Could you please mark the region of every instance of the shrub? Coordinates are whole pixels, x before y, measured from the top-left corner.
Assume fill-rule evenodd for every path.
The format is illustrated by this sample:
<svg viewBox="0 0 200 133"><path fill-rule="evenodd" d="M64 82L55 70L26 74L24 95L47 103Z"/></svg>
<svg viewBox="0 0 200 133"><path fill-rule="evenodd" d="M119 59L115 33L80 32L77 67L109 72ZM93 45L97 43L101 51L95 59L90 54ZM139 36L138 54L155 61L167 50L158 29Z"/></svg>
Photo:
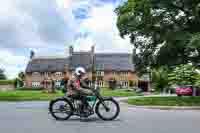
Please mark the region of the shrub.
<svg viewBox="0 0 200 133"><path fill-rule="evenodd" d="M16 90L23 91L40 91L45 89L43 88L32 88L20 87L21 88L16 88Z"/></svg>
<svg viewBox="0 0 200 133"><path fill-rule="evenodd" d="M0 85L3 85L14 84L14 80L0 80Z"/></svg>
<svg viewBox="0 0 200 133"><path fill-rule="evenodd" d="M132 87L134 86L134 83L131 79L129 82L129 86Z"/></svg>
<svg viewBox="0 0 200 133"><path fill-rule="evenodd" d="M186 85L194 85L196 81L197 72L196 72L194 67L191 65L187 64L183 64L178 66L172 71L173 72L169 74L170 84L173 84L181 86Z"/></svg>
<svg viewBox="0 0 200 133"><path fill-rule="evenodd" d="M158 91L162 91L166 88L168 88L168 68L163 66L163 67L153 69L152 72L152 84L155 90Z"/></svg>
<svg viewBox="0 0 200 133"><path fill-rule="evenodd" d="M112 90L116 88L117 83L115 79L113 79L115 78L111 79L108 81L109 85L109 89L113 89Z"/></svg>

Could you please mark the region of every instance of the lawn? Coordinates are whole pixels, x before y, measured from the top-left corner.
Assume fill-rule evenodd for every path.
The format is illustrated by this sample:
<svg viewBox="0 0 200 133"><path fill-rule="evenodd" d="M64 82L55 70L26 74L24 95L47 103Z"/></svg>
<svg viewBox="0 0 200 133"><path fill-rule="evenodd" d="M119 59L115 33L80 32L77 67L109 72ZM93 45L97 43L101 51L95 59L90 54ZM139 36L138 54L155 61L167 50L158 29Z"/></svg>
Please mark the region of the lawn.
<svg viewBox="0 0 200 133"><path fill-rule="evenodd" d="M57 97L63 96L64 95L60 92L53 94L45 93L41 91L9 91L5 92L0 92L0 101L26 101L41 100L41 101L44 100L49 100L53 99Z"/></svg>
<svg viewBox="0 0 200 133"><path fill-rule="evenodd" d="M142 96L142 94L141 93L137 93L133 91L127 89L123 89L111 90L103 88L102 90L101 88L101 93L103 96L107 96L120 97L136 96Z"/></svg>
<svg viewBox="0 0 200 133"><path fill-rule="evenodd" d="M62 92L58 91L57 93L53 94L49 93L45 93L41 91L36 91L16 90L18 91L14 91L0 92L0 101L33 101L35 100L42 101L54 99L58 97L64 96L64 94ZM140 95L136 93L131 91L123 90L113 90L103 89L102 88L101 93L103 96L107 96L122 97L131 96Z"/></svg>
<svg viewBox="0 0 200 133"><path fill-rule="evenodd" d="M141 98L133 99L128 99L128 103L133 105L150 106L200 106L200 97L145 97Z"/></svg>

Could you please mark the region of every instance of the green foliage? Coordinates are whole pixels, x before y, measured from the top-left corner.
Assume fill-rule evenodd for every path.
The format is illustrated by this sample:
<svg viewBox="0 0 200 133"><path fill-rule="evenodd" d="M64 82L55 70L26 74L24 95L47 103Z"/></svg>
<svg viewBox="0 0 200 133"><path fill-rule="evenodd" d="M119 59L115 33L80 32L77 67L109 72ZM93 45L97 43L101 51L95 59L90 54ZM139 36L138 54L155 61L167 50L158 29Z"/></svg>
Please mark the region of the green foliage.
<svg viewBox="0 0 200 133"><path fill-rule="evenodd" d="M17 77L14 81L15 88L23 87L24 85L24 83L22 79L18 78Z"/></svg>
<svg viewBox="0 0 200 133"><path fill-rule="evenodd" d="M51 94L47 93L43 93L42 91L35 91L31 90L33 91L12 91L0 92L0 101L29 101L38 100L36 101L40 100L42 101L51 100L62 96L64 95L60 92Z"/></svg>
<svg viewBox="0 0 200 133"><path fill-rule="evenodd" d="M18 77L19 79L24 80L25 78L25 73L23 72L19 72Z"/></svg>
<svg viewBox="0 0 200 133"><path fill-rule="evenodd" d="M134 82L131 80L129 82L129 86L131 87L135 86Z"/></svg>
<svg viewBox="0 0 200 133"><path fill-rule="evenodd" d="M0 69L0 80L6 80L7 78L5 74L3 69Z"/></svg>
<svg viewBox="0 0 200 133"><path fill-rule="evenodd" d="M13 80L0 80L0 85L3 85L14 84L15 81Z"/></svg>
<svg viewBox="0 0 200 133"><path fill-rule="evenodd" d="M168 87L168 71L169 71L167 67L160 67L158 68L156 70L156 68L152 70L152 78L153 88L157 91L162 91L166 88Z"/></svg>
<svg viewBox="0 0 200 133"><path fill-rule="evenodd" d="M200 74L198 74L198 76L197 74L195 78L196 80L195 85L194 86L198 89L200 89Z"/></svg>
<svg viewBox="0 0 200 133"><path fill-rule="evenodd" d="M43 91L37 90L32 90L36 88L19 88L15 91L12 91L0 92L0 101L31 101L35 100L40 101L40 100L42 101L51 100L56 98L61 97L64 95L61 91L57 91L57 93L44 93ZM140 95L142 94L138 94L132 91L130 92L126 90L115 90L103 89L102 88L101 93L104 96L108 96L123 97Z"/></svg>
<svg viewBox="0 0 200 133"><path fill-rule="evenodd" d="M114 78L111 78L108 82L109 86L109 90L110 89L114 90L116 88L117 82Z"/></svg>
<svg viewBox="0 0 200 133"><path fill-rule="evenodd" d="M107 96L120 97L135 96L140 96L143 94L139 94L133 91L130 91L126 89L118 89L114 90L103 88L102 88L100 92L102 96Z"/></svg>
<svg viewBox="0 0 200 133"><path fill-rule="evenodd" d="M45 89L43 88L32 88L22 87L18 87L20 88L16 88L16 90L21 91L41 91Z"/></svg>
<svg viewBox="0 0 200 133"><path fill-rule="evenodd" d="M196 68L191 65L187 64L185 65L184 64L177 66L173 71L173 72L169 74L169 79L171 84L182 85L194 85L196 83L196 79L197 73L195 70L195 69Z"/></svg>
<svg viewBox="0 0 200 133"><path fill-rule="evenodd" d="M146 66L156 66L165 65L172 66L181 64L185 64L192 61L194 65L199 62L200 54L200 42L199 44L200 37L199 32L200 34L200 5L200 1L196 0L129 0L116 9L117 16L118 14L117 26L120 32L120 35L123 37L129 36L132 43L140 52L136 54L135 59L136 65L136 69L141 71L145 71Z"/></svg>

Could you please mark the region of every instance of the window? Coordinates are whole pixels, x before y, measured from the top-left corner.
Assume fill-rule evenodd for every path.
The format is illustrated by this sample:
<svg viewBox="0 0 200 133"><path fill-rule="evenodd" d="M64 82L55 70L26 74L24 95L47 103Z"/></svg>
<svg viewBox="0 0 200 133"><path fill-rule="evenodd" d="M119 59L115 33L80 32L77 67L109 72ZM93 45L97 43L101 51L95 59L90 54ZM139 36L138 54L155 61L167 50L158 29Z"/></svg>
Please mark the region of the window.
<svg viewBox="0 0 200 133"><path fill-rule="evenodd" d="M98 71L96 72L97 76L104 76L104 71Z"/></svg>
<svg viewBox="0 0 200 133"><path fill-rule="evenodd" d="M55 83L56 88L57 87L60 87L61 85L61 81L57 80Z"/></svg>
<svg viewBox="0 0 200 133"><path fill-rule="evenodd" d="M56 72L55 75L58 76L63 76L63 73L61 72Z"/></svg>
<svg viewBox="0 0 200 133"><path fill-rule="evenodd" d="M114 76L118 73L114 71L112 73Z"/></svg>
<svg viewBox="0 0 200 133"><path fill-rule="evenodd" d="M40 82L32 82L32 87L40 87Z"/></svg>
<svg viewBox="0 0 200 133"><path fill-rule="evenodd" d="M128 76L128 72L121 72L121 75L125 77Z"/></svg>
<svg viewBox="0 0 200 133"><path fill-rule="evenodd" d="M100 87L104 87L104 82L102 81L98 81L98 86Z"/></svg>
<svg viewBox="0 0 200 133"><path fill-rule="evenodd" d="M40 73L38 72L34 72L33 71L32 76L36 77L40 76Z"/></svg>
<svg viewBox="0 0 200 133"><path fill-rule="evenodd" d="M122 81L121 84L123 87L129 87L128 81Z"/></svg>
<svg viewBox="0 0 200 133"><path fill-rule="evenodd" d="M92 81L89 81L88 84L89 87L92 87Z"/></svg>
<svg viewBox="0 0 200 133"><path fill-rule="evenodd" d="M47 73L46 71L44 74L45 77L48 77L49 75L48 71Z"/></svg>

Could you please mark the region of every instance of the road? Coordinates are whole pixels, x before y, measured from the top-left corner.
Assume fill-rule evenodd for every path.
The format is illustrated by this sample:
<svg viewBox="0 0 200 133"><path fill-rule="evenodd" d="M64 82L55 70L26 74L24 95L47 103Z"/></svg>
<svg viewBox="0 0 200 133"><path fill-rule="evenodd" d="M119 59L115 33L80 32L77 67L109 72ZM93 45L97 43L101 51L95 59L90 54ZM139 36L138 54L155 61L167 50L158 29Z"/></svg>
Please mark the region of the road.
<svg viewBox="0 0 200 133"><path fill-rule="evenodd" d="M125 104L121 104L121 111L120 115L118 119L114 121L106 122L100 120L95 116L92 117L85 122L80 122L78 118L75 117L67 121L57 121L52 118L47 112L48 105L47 102L24 102L14 103L0 102L0 133L130 133L191 133L200 133L200 111L179 111L155 110L129 107Z"/></svg>

